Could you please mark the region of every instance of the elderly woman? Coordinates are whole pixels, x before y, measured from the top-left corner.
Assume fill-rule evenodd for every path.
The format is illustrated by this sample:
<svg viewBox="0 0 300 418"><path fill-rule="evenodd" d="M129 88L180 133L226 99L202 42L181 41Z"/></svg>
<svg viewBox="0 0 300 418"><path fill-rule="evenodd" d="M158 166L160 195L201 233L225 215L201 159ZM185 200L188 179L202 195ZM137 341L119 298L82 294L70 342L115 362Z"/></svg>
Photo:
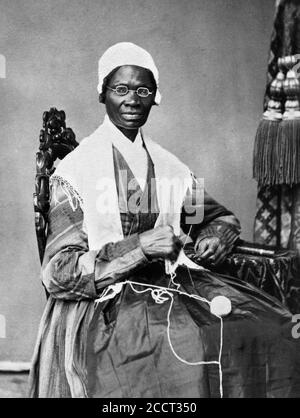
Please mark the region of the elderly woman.
<svg viewBox="0 0 300 418"><path fill-rule="evenodd" d="M300 396L300 374L299 345L291 336L291 315L274 299L237 280L211 272L208 267L221 263L239 235L240 226L233 214L199 189L199 185L188 168L172 154L144 136L141 128L146 122L153 105L158 105L161 99L158 83L158 71L151 56L143 49L131 43L119 43L108 49L99 61L99 98L106 108L106 115L100 127L61 162L51 180L53 191L49 218L48 239L42 270L43 283L50 295L41 322L30 377L30 397L255 397Z"/></svg>

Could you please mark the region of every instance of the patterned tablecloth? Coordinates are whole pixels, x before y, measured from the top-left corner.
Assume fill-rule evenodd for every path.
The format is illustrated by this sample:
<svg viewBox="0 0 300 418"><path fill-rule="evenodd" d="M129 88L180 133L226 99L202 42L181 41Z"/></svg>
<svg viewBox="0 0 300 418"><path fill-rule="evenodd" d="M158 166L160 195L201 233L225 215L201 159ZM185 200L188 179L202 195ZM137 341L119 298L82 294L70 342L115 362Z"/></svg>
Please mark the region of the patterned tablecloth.
<svg viewBox="0 0 300 418"><path fill-rule="evenodd" d="M226 262L218 269L221 273L230 275L238 278L258 287L278 299L289 308L293 314L300 313L300 260L297 252L285 250L278 250L271 256L246 254L236 251L227 257Z"/></svg>
<svg viewBox="0 0 300 418"><path fill-rule="evenodd" d="M293 314L300 314L300 255L295 251L287 250L240 241L239 245L236 246L231 254L227 256L226 261L218 267L206 266L211 270L221 274L229 275L240 279L261 289L280 300ZM193 261L194 251L192 246L188 245L185 248L185 252Z"/></svg>

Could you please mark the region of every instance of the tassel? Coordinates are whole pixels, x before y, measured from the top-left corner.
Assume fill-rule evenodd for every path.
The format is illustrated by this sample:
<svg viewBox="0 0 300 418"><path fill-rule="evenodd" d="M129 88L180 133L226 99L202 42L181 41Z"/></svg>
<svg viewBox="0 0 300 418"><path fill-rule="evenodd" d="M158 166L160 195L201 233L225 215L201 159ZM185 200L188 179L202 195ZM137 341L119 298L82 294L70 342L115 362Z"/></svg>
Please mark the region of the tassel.
<svg viewBox="0 0 300 418"><path fill-rule="evenodd" d="M284 93L287 99L285 103L285 109L278 133L279 149L279 158L280 160L278 174L278 180L277 184L286 184L291 186L300 183L300 106L298 98L300 93L300 83L293 68L296 64L297 61L295 56L288 56L281 59L289 70L286 79L283 84Z"/></svg>
<svg viewBox="0 0 300 418"><path fill-rule="evenodd" d="M254 147L253 160L253 177L257 180L259 188L260 187L267 185L275 184L277 179L278 171L279 154L278 139L279 128L281 124L282 116L282 105L281 101L282 97L284 74L281 68L276 77L270 85L270 98L267 110L264 112L263 117L259 124L256 134Z"/></svg>
<svg viewBox="0 0 300 418"><path fill-rule="evenodd" d="M273 120L262 119L259 124L255 139L253 163L253 177L257 180L259 188L265 185L275 184L276 180L278 155L278 150L277 141L280 122Z"/></svg>
<svg viewBox="0 0 300 418"><path fill-rule="evenodd" d="M280 142L279 146L280 162L278 184L286 184L292 186L300 182L300 171L299 167L300 163L300 118L298 119L288 119L283 121L280 127L279 134Z"/></svg>

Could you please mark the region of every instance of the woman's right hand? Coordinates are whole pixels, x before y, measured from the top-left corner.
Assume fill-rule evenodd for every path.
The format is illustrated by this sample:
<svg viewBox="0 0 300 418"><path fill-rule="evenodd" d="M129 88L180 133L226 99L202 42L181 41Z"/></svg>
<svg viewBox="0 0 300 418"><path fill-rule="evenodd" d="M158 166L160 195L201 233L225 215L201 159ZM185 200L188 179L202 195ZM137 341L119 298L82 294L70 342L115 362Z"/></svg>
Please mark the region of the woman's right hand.
<svg viewBox="0 0 300 418"><path fill-rule="evenodd" d="M176 260L182 247L182 243L178 237L174 235L173 227L169 226L161 226L144 232L139 234L140 241L142 249L147 257L148 257L152 260L155 259L168 259L172 261Z"/></svg>

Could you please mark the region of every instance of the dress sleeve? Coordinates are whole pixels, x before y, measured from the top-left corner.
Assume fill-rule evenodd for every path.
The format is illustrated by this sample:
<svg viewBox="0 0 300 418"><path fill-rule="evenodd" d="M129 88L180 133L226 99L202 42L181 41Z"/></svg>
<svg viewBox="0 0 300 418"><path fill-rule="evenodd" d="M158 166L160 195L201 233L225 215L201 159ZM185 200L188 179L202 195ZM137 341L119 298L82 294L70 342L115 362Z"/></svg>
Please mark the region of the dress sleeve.
<svg viewBox="0 0 300 418"><path fill-rule="evenodd" d="M201 239L208 237L217 236L227 246L232 246L239 236L241 230L240 223L233 213L220 204L205 191L202 195L203 199L199 202L198 186L195 176L193 180L192 190L187 192L182 209L181 222L181 227L184 233L189 235L193 242L200 242ZM198 213L199 222L193 223L193 216ZM199 213L203 215L199 217Z"/></svg>
<svg viewBox="0 0 300 418"><path fill-rule="evenodd" d="M148 263L148 261L141 248L137 233L118 242L105 244L99 251L89 250L87 234L84 227L83 212L79 205L74 211L71 207L69 201L62 189L57 185L56 192L56 199L51 201L48 222L47 241L42 268L42 281L48 292L55 298L73 300L79 300L89 298L96 299L105 287L118 281L124 280L127 276Z"/></svg>

